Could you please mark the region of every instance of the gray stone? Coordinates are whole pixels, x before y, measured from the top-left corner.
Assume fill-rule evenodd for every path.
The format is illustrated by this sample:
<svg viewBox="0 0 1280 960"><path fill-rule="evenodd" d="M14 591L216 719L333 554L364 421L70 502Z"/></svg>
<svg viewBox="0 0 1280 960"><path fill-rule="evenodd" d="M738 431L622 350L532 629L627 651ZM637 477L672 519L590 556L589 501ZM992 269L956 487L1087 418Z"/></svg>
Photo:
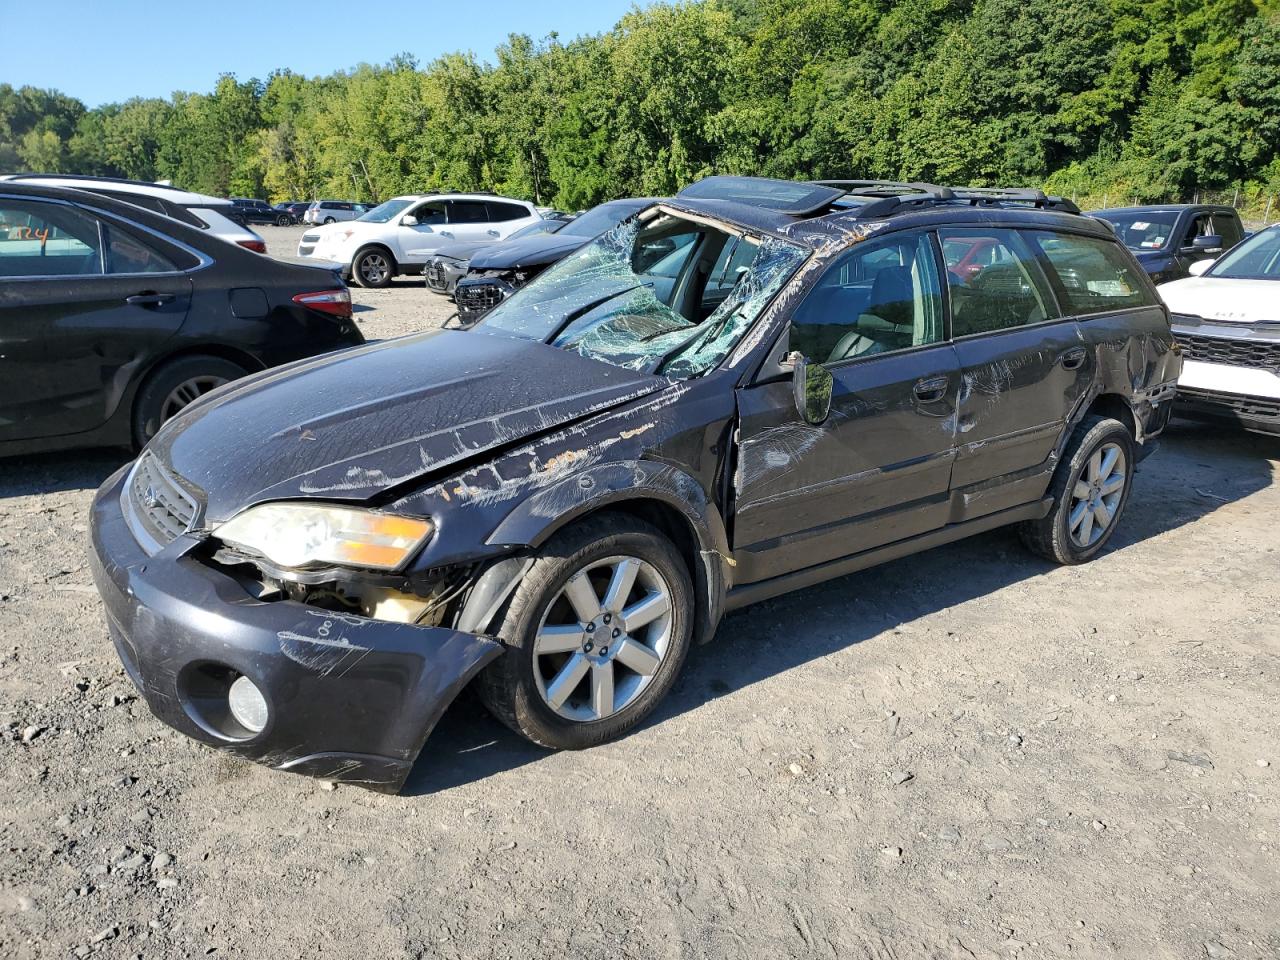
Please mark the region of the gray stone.
<svg viewBox="0 0 1280 960"><path fill-rule="evenodd" d="M146 856L140 852L117 863L117 869L129 871L138 869L146 863Z"/></svg>
<svg viewBox="0 0 1280 960"><path fill-rule="evenodd" d="M19 910L24 911L28 911L34 908L36 904L35 900L29 896L19 895L16 900Z"/></svg>
<svg viewBox="0 0 1280 960"><path fill-rule="evenodd" d="M997 835L986 835L980 841L980 846L985 852L992 853L999 853L1006 852L1011 848L1012 844L1007 838Z"/></svg>
<svg viewBox="0 0 1280 960"><path fill-rule="evenodd" d="M97 944L113 938L118 934L118 927L114 926L110 926L100 931L92 937L91 944Z"/></svg>
<svg viewBox="0 0 1280 960"><path fill-rule="evenodd" d="M1202 754L1193 754L1170 751L1167 755L1168 759L1174 761L1194 766L1205 769L1214 769L1214 764L1208 757Z"/></svg>
<svg viewBox="0 0 1280 960"><path fill-rule="evenodd" d="M29 744L35 740L38 736L46 730L46 728L38 725L29 725L22 731L21 739L24 744Z"/></svg>
<svg viewBox="0 0 1280 960"><path fill-rule="evenodd" d="M959 842L961 838L961 834L957 827L950 825L944 825L939 829L938 834L939 839L949 842Z"/></svg>
<svg viewBox="0 0 1280 960"><path fill-rule="evenodd" d="M166 877L157 880L156 885L158 888L165 889L170 889L178 886L178 880L173 878Z"/></svg>
<svg viewBox="0 0 1280 960"><path fill-rule="evenodd" d="M891 779L894 785L902 785L914 779L914 774L910 771L900 770L892 773Z"/></svg>

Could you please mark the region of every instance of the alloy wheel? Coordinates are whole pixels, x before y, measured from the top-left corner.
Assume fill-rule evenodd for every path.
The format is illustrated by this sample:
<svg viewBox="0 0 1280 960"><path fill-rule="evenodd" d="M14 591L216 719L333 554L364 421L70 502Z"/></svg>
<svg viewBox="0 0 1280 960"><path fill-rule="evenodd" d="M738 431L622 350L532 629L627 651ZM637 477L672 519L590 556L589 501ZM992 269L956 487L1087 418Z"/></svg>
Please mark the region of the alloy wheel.
<svg viewBox="0 0 1280 960"><path fill-rule="evenodd" d="M384 282L389 272L389 264L386 258L380 254L372 253L362 256L359 266L360 275L363 281L375 285Z"/></svg>
<svg viewBox="0 0 1280 960"><path fill-rule="evenodd" d="M672 641L672 590L655 567L639 557L617 556L592 562L569 577L545 610L533 642L534 675L539 693L546 704L561 717L581 722L598 721L619 712L635 701L658 673Z"/></svg>
<svg viewBox="0 0 1280 960"><path fill-rule="evenodd" d="M1123 449L1117 443L1107 443L1100 446L1091 454L1072 489L1070 511L1067 523L1072 541L1078 548L1089 548L1100 540L1111 526L1121 503L1128 478L1127 461Z"/></svg>
<svg viewBox="0 0 1280 960"><path fill-rule="evenodd" d="M195 399L228 382L227 378L215 375L207 375L189 378L171 390L161 406L161 422L167 421Z"/></svg>

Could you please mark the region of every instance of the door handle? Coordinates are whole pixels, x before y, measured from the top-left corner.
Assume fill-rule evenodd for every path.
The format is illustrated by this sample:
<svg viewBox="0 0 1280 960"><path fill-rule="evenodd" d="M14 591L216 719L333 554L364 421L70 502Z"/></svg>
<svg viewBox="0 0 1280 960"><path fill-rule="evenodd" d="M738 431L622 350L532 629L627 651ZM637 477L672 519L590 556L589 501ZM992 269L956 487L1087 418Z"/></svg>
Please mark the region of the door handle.
<svg viewBox="0 0 1280 960"><path fill-rule="evenodd" d="M913 391L917 401L924 403L932 403L941 400L946 394L949 384L949 377L923 378L914 384Z"/></svg>
<svg viewBox="0 0 1280 960"><path fill-rule="evenodd" d="M500 231L493 229L491 229L486 231L489 236L496 237L500 237Z"/></svg>
<svg viewBox="0 0 1280 960"><path fill-rule="evenodd" d="M173 301L176 295L161 293L144 293L126 297L125 302L130 305L147 306L156 306Z"/></svg>
<svg viewBox="0 0 1280 960"><path fill-rule="evenodd" d="M1059 358L1064 369L1071 370L1079 369L1084 364L1087 354L1086 350L1082 347L1075 347L1064 352Z"/></svg>

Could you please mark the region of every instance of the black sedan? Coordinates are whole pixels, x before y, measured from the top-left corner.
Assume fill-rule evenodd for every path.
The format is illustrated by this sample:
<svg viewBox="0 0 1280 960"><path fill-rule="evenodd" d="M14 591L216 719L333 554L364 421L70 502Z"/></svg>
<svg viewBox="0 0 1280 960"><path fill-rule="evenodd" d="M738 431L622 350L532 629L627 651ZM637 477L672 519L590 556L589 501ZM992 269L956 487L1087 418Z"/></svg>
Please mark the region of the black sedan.
<svg viewBox="0 0 1280 960"><path fill-rule="evenodd" d="M460 323L464 326L474 325L490 310L547 268L566 257L592 239L654 202L654 198L625 198L600 204L574 219L554 233L544 232L518 238L514 237L472 255L464 278L454 281L453 291Z"/></svg>
<svg viewBox="0 0 1280 960"><path fill-rule="evenodd" d="M245 374L364 342L353 322L349 292L335 271L274 261L142 208L77 190L7 183L0 185L0 456L50 449L94 445L142 446L163 422L196 397Z"/></svg>
<svg viewBox="0 0 1280 960"><path fill-rule="evenodd" d="M564 217L544 220L521 228L504 240L497 243L490 241L455 241L439 246L424 266L423 273L427 288L433 292L451 297L458 281L466 276L470 259L477 254L516 243L536 235L549 236L562 229L572 218Z"/></svg>

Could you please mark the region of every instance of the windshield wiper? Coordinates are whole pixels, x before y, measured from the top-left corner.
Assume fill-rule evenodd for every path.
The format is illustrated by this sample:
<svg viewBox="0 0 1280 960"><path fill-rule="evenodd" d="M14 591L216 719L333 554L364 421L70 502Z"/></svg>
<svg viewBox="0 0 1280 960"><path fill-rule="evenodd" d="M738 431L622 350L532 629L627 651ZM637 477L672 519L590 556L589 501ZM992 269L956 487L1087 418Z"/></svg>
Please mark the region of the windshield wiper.
<svg viewBox="0 0 1280 960"><path fill-rule="evenodd" d="M568 314L561 323L555 327L543 342L552 345L557 338L576 320L611 300L640 288L643 284L636 284L621 290L611 293L592 301Z"/></svg>

